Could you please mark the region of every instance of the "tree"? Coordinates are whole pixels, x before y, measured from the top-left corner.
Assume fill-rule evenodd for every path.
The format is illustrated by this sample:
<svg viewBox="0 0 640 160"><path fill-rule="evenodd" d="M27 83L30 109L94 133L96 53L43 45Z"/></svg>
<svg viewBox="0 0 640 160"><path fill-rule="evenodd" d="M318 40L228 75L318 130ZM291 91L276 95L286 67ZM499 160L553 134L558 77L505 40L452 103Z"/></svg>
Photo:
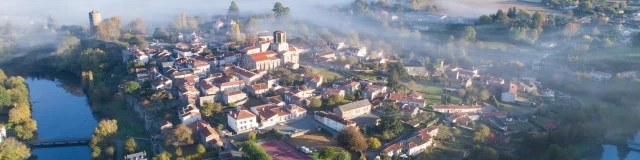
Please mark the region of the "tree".
<svg viewBox="0 0 640 160"><path fill-rule="evenodd" d="M516 160L515 156L512 154L510 153L512 152L505 151L503 153L502 151L499 155L499 160Z"/></svg>
<svg viewBox="0 0 640 160"><path fill-rule="evenodd" d="M532 19L532 27L536 28L537 27L543 27L546 22L547 21L546 16L543 12L537 11L536 11L533 16Z"/></svg>
<svg viewBox="0 0 640 160"><path fill-rule="evenodd" d="M0 109L1 109L6 106L8 106L12 104L11 99L11 95L4 87L0 85ZM3 80L2 82L4 82Z"/></svg>
<svg viewBox="0 0 640 160"><path fill-rule="evenodd" d="M145 25L143 20L139 18L138 18L134 20L133 20L129 23L129 27L131 30L131 32L137 35L141 35L146 34L146 25Z"/></svg>
<svg viewBox="0 0 640 160"><path fill-rule="evenodd" d="M414 80L410 80L409 84L409 88L413 88L416 87L416 82Z"/></svg>
<svg viewBox="0 0 640 160"><path fill-rule="evenodd" d="M252 17L248 19L246 23L246 28L245 26L246 33L250 34L254 34L256 33L258 29L257 26L258 28L258 23L256 19Z"/></svg>
<svg viewBox="0 0 640 160"><path fill-rule="evenodd" d="M227 15L229 17L234 19L238 19L239 17L240 12L238 7L235 1L232 1L228 10Z"/></svg>
<svg viewBox="0 0 640 160"><path fill-rule="evenodd" d="M517 17L521 19L525 19L527 20L531 19L531 14L525 9L520 9L517 14Z"/></svg>
<svg viewBox="0 0 640 160"><path fill-rule="evenodd" d="M577 9L583 13L584 13L588 12L592 10L592 6L591 2L587 1L583 1L581 2L580 2L576 9Z"/></svg>
<svg viewBox="0 0 640 160"><path fill-rule="evenodd" d="M387 80L388 80L388 82L387 86L394 89L394 90L398 89L400 84L399 77L398 73L397 73L396 69L392 68Z"/></svg>
<svg viewBox="0 0 640 160"><path fill-rule="evenodd" d="M335 154L335 150L331 147L326 147L326 148L321 151L320 150L319 157L319 158L326 159L331 159Z"/></svg>
<svg viewBox="0 0 640 160"><path fill-rule="evenodd" d="M170 160L172 156L171 153L170 153L166 151L163 152L154 156L153 159L154 160Z"/></svg>
<svg viewBox="0 0 640 160"><path fill-rule="evenodd" d="M186 23L186 27L191 30L196 31L194 30L198 30L198 23L195 17L191 16L187 18Z"/></svg>
<svg viewBox="0 0 640 160"><path fill-rule="evenodd" d="M250 141L255 142L256 140L256 133L254 132L250 132L248 136L248 141Z"/></svg>
<svg viewBox="0 0 640 160"><path fill-rule="evenodd" d="M290 10L289 7L286 7L281 4L283 3L277 2L274 5L274 9L273 7L272 11L277 19L280 19L284 17L288 17L289 15Z"/></svg>
<svg viewBox="0 0 640 160"><path fill-rule="evenodd" d="M348 127L342 131L338 136L338 140L341 145L345 146L349 149L355 151L361 151L365 150L369 147L368 146L364 137L360 131L354 127Z"/></svg>
<svg viewBox="0 0 640 160"><path fill-rule="evenodd" d="M96 137L103 138L112 136L116 133L118 128L116 120L103 120L99 122L99 123L95 130L94 128L93 136Z"/></svg>
<svg viewBox="0 0 640 160"><path fill-rule="evenodd" d="M564 36L568 38L570 38L576 35L579 31L579 25L576 23L568 23L565 25L564 32Z"/></svg>
<svg viewBox="0 0 640 160"><path fill-rule="evenodd" d="M112 17L108 19L101 22L97 27L97 34L100 39L111 41L116 40L120 37L121 31L121 22L119 17Z"/></svg>
<svg viewBox="0 0 640 160"><path fill-rule="evenodd" d="M4 71L0 69L0 82L5 82L7 79L7 77Z"/></svg>
<svg viewBox="0 0 640 160"><path fill-rule="evenodd" d="M313 98L312 100L311 98L310 106L314 108L318 108L321 107L322 103L320 99L318 98Z"/></svg>
<svg viewBox="0 0 640 160"><path fill-rule="evenodd" d="M476 146L478 147L474 148L470 156L471 158L469 159L480 160L498 160L498 158L499 158L497 153L494 149L487 147L481 147L483 148Z"/></svg>
<svg viewBox="0 0 640 160"><path fill-rule="evenodd" d="M112 158L113 157L114 157L115 152L115 148L112 146L107 147L104 151L104 152L107 156Z"/></svg>
<svg viewBox="0 0 640 160"><path fill-rule="evenodd" d="M499 9L496 14L495 16L497 17L493 18L495 22L501 23L504 24L508 23L509 19L508 15L500 9Z"/></svg>
<svg viewBox="0 0 640 160"><path fill-rule="evenodd" d="M385 104L383 108L383 114L381 118L380 125L380 130L385 131L387 131L392 134L395 135L399 134L404 129L403 126L402 120L399 109L393 103L391 104Z"/></svg>
<svg viewBox="0 0 640 160"><path fill-rule="evenodd" d="M126 93L132 93L138 89L140 88L140 86L138 82L134 81L129 81L124 84L123 88Z"/></svg>
<svg viewBox="0 0 640 160"><path fill-rule="evenodd" d="M367 144L368 144L370 148L376 149L380 147L381 146L381 142L376 138L375 137L371 137L367 139Z"/></svg>
<svg viewBox="0 0 640 160"><path fill-rule="evenodd" d="M203 144L198 144L197 148L197 152L198 154L202 154L206 152L206 149Z"/></svg>
<svg viewBox="0 0 640 160"><path fill-rule="evenodd" d="M166 30L161 27L156 27L153 34L153 38L155 39L168 40L170 35Z"/></svg>
<svg viewBox="0 0 640 160"><path fill-rule="evenodd" d="M182 146L195 143L194 142L194 140L192 136L192 130L187 127L183 124L179 124L174 130L170 130L164 137L166 145L170 145L176 147Z"/></svg>
<svg viewBox="0 0 640 160"><path fill-rule="evenodd" d="M240 31L240 26L237 24L232 24L231 29L232 27L232 31L230 35L231 36L231 40L237 43L239 43L239 44L244 42L244 39L242 33Z"/></svg>
<svg viewBox="0 0 640 160"><path fill-rule="evenodd" d="M546 151L544 156L546 160L562 160L571 159L569 155L565 149L556 144L553 144L549 146L549 147Z"/></svg>
<svg viewBox="0 0 640 160"><path fill-rule="evenodd" d="M640 34L636 34L633 38L633 40L632 41L634 46L640 46Z"/></svg>
<svg viewBox="0 0 640 160"><path fill-rule="evenodd" d="M212 114L217 114L221 112L222 110L222 104L220 104L220 103L207 100L203 103L201 111L202 114L208 117L214 115Z"/></svg>
<svg viewBox="0 0 640 160"><path fill-rule="evenodd" d="M341 152L340 152L333 157L332 160L351 160L351 154L349 152L345 151Z"/></svg>
<svg viewBox="0 0 640 160"><path fill-rule="evenodd" d="M128 41L128 42L130 45L134 45L138 47L138 48L142 50L147 50L145 49L149 48L149 45L143 37L139 36L132 36Z"/></svg>
<svg viewBox="0 0 640 160"><path fill-rule="evenodd" d="M463 32L462 38L468 41L475 41L476 39L476 33L475 29L471 26L466 26L465 29L464 34Z"/></svg>
<svg viewBox="0 0 640 160"><path fill-rule="evenodd" d="M479 23L481 25L485 25L493 23L493 19L489 16L485 15L481 15L483 16L480 16L478 24Z"/></svg>
<svg viewBox="0 0 640 160"><path fill-rule="evenodd" d="M175 152L177 156L182 156L183 155L183 151L182 151L181 147L176 147L176 148Z"/></svg>
<svg viewBox="0 0 640 160"><path fill-rule="evenodd" d="M134 153L137 147L137 145L136 141L132 138L128 138L125 142L124 145L125 149L127 152L128 153Z"/></svg>
<svg viewBox="0 0 640 160"><path fill-rule="evenodd" d="M272 158L265 150L261 148L254 142L245 142L243 147L243 151L247 154L244 155L244 158L252 160L272 160Z"/></svg>
<svg viewBox="0 0 640 160"><path fill-rule="evenodd" d="M31 154L31 152L29 148L25 145L14 138L12 137L7 137L7 138L3 140L0 144L0 159L7 160L19 160L28 158Z"/></svg>

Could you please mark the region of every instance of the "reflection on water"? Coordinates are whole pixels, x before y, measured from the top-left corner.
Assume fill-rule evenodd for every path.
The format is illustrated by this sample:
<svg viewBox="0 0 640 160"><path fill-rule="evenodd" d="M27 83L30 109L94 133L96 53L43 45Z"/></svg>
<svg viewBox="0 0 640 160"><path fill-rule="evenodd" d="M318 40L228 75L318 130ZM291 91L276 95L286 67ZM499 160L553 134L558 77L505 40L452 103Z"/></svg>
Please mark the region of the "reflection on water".
<svg viewBox="0 0 640 160"><path fill-rule="evenodd" d="M78 138L90 136L97 123L87 103L87 99L82 92L82 90L78 83L73 83L73 81L62 80L44 76L32 77L27 78L26 82L29 87L32 106L32 114L37 123L37 132L40 139ZM77 146L73 147L47 148L34 149L33 154L37 155L40 160L85 159L90 159L90 150L88 146Z"/></svg>

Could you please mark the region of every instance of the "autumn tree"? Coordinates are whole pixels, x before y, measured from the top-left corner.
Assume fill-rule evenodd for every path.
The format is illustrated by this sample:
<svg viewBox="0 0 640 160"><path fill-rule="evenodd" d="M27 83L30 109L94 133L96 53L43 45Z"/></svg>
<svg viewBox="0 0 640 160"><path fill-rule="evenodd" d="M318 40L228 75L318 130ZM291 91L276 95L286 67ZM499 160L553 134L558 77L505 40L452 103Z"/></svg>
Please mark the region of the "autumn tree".
<svg viewBox="0 0 640 160"><path fill-rule="evenodd" d="M11 94L4 88L5 87L0 85L0 109L1 109L12 104L11 99ZM5 81L0 81L0 82L4 82Z"/></svg>
<svg viewBox="0 0 640 160"><path fill-rule="evenodd" d="M335 154L335 150L331 147L327 147L321 151L320 152L318 156L320 157L318 158L327 159L331 159Z"/></svg>
<svg viewBox="0 0 640 160"><path fill-rule="evenodd" d="M192 130L183 124L179 124L176 128L176 129L171 130L164 136L165 142L166 145L170 145L176 147L192 144L194 143L194 140L192 136Z"/></svg>
<svg viewBox="0 0 640 160"><path fill-rule="evenodd" d="M129 23L129 27L132 33L138 35L142 35L146 34L146 26L144 22L141 18L136 18L138 19L133 20Z"/></svg>
<svg viewBox="0 0 640 160"><path fill-rule="evenodd" d="M127 152L128 153L134 153L137 148L137 144L135 140L133 138L129 138L125 141L124 145L125 149Z"/></svg>
<svg viewBox="0 0 640 160"><path fill-rule="evenodd" d="M468 41L475 41L476 39L476 33L475 29L471 26L466 26L462 36L462 38Z"/></svg>
<svg viewBox="0 0 640 160"><path fill-rule="evenodd" d="M244 43L244 38L241 32L240 31L240 26L237 24L232 24L231 29L232 27L232 31L230 35L231 37L230 36L231 41L233 41L240 44L240 43Z"/></svg>
<svg viewBox="0 0 640 160"><path fill-rule="evenodd" d="M171 160L172 154L166 151L163 152L159 154L156 154L153 158L153 160Z"/></svg>
<svg viewBox="0 0 640 160"><path fill-rule="evenodd" d="M29 148L24 144L12 137L8 137L1 142L0 143L0 159L7 160L20 160L28 158L31 154L31 152Z"/></svg>
<svg viewBox="0 0 640 160"><path fill-rule="evenodd" d="M209 101L205 101L202 106L201 113L206 116L212 116L213 114L217 114L221 112L223 107L222 108L222 104L215 102Z"/></svg>
<svg viewBox="0 0 640 160"><path fill-rule="evenodd" d="M108 19L101 22L97 27L97 32L99 39L110 41L116 40L120 38L121 30L121 24L120 17L112 17Z"/></svg>
<svg viewBox="0 0 640 160"><path fill-rule="evenodd" d="M198 154L202 154L206 152L206 149L203 144L198 144L197 149L198 150L196 150Z"/></svg>
<svg viewBox="0 0 640 160"><path fill-rule="evenodd" d="M367 139L367 143L370 148L376 149L380 147L381 146L381 142L376 138L375 137L371 137Z"/></svg>
<svg viewBox="0 0 640 160"><path fill-rule="evenodd" d="M563 34L566 38L570 38L575 36L579 31L580 28L578 24L576 23L567 23L565 26L564 30L564 34Z"/></svg>
<svg viewBox="0 0 640 160"><path fill-rule="evenodd" d="M365 138L362 134L357 128L353 127L346 127L338 136L338 140L340 144L346 147L351 150L356 151L362 151L367 149L368 147Z"/></svg>
<svg viewBox="0 0 640 160"><path fill-rule="evenodd" d="M255 142L256 140L256 133L254 132L250 132L247 139L249 141Z"/></svg>

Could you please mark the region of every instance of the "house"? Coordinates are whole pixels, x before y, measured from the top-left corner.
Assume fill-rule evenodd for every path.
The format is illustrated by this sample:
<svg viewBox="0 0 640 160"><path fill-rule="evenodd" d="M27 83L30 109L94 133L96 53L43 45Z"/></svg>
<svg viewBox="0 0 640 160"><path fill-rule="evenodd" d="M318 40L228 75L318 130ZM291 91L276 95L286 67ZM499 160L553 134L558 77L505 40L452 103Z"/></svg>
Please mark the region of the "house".
<svg viewBox="0 0 640 160"><path fill-rule="evenodd" d="M624 71L626 72L622 72L619 74L623 77L628 78L634 78L638 77L639 73L638 75L638 71Z"/></svg>
<svg viewBox="0 0 640 160"><path fill-rule="evenodd" d="M372 85L366 85L366 86L362 93L364 98L369 99L374 99L380 97L384 97L385 93L387 92L387 88L386 86L374 85L370 84Z"/></svg>
<svg viewBox="0 0 640 160"><path fill-rule="evenodd" d="M464 112L455 112L457 113L449 114L447 115L446 119L450 122L455 123L459 125L465 125L463 126L469 125L470 121L474 121L479 119L479 115L475 114L468 114Z"/></svg>
<svg viewBox="0 0 640 160"><path fill-rule="evenodd" d="M350 120L342 118L338 116L326 113L327 112L320 111L316 111L314 115L314 119L327 126L330 128L335 130L339 132L350 126L355 127L356 127L356 123Z"/></svg>
<svg viewBox="0 0 640 160"><path fill-rule="evenodd" d="M501 95L501 101L503 102L514 103L517 96L517 95L510 92L503 92Z"/></svg>
<svg viewBox="0 0 640 160"><path fill-rule="evenodd" d="M245 103L248 99L247 94L239 90L235 90L237 91L226 92L222 95L223 101L225 104L229 104L233 103L237 105L241 105Z"/></svg>
<svg viewBox="0 0 640 160"><path fill-rule="evenodd" d="M186 126L192 130L192 133L195 133L200 141L200 143L205 145L205 147L210 148L222 147L223 146L223 142L220 138L220 136L218 132L213 128L205 121L204 120L200 120Z"/></svg>
<svg viewBox="0 0 640 160"><path fill-rule="evenodd" d="M125 156L124 155L124 160L147 160L146 153L144 150L143 152L141 152L129 154Z"/></svg>
<svg viewBox="0 0 640 160"><path fill-rule="evenodd" d="M186 84L184 84L179 87L179 93L180 97L187 97L191 96L194 97L198 97L200 93L194 86ZM181 99L184 100L186 99Z"/></svg>
<svg viewBox="0 0 640 160"><path fill-rule="evenodd" d="M0 142L4 141L4 140L7 136L7 132L6 134L7 128L2 125L0 125Z"/></svg>
<svg viewBox="0 0 640 160"><path fill-rule="evenodd" d="M424 108L425 106L425 101L419 93L412 93L411 92L412 96L409 96L405 94L397 93L389 93L389 95L387 98L387 100L395 102L399 102L407 104L415 107Z"/></svg>
<svg viewBox="0 0 640 160"><path fill-rule="evenodd" d="M169 78L163 76L158 79L152 82L151 85L152 89L155 90L170 90L172 87L172 80Z"/></svg>
<svg viewBox="0 0 640 160"><path fill-rule="evenodd" d="M341 89L327 88L326 87L326 91L324 93L323 97L326 98L330 97L331 96L336 95L344 97L345 95L345 91Z"/></svg>
<svg viewBox="0 0 640 160"><path fill-rule="evenodd" d="M220 89L217 87L212 83L208 81L204 80L199 82L198 81L198 86L203 96L207 96L216 95L216 94Z"/></svg>
<svg viewBox="0 0 640 160"><path fill-rule="evenodd" d="M237 133L240 133L248 131L258 127L259 125L257 120L257 116L251 112L245 109L241 109L241 110L232 111L227 114L227 125Z"/></svg>
<svg viewBox="0 0 640 160"><path fill-rule="evenodd" d="M359 47L354 47L348 48L345 50L347 55L361 57L366 57L367 53L367 48L363 46Z"/></svg>
<svg viewBox="0 0 640 160"><path fill-rule="evenodd" d="M303 97L299 96L292 92L286 91L284 91L284 101L289 104L295 104L301 106L308 106L310 102L310 100L306 99Z"/></svg>
<svg viewBox="0 0 640 160"><path fill-rule="evenodd" d="M612 76L611 73L609 73L598 71L593 71L588 74L590 75L592 79L599 81L602 81L611 79Z"/></svg>
<svg viewBox="0 0 640 160"><path fill-rule="evenodd" d="M407 72L410 76L426 76L430 75L427 73L429 73L427 69L420 61L416 60L411 60L403 64Z"/></svg>
<svg viewBox="0 0 640 160"><path fill-rule="evenodd" d="M547 98L554 99L555 95L555 92L552 90L548 88L546 89L544 89L541 93L540 95L545 98Z"/></svg>
<svg viewBox="0 0 640 160"><path fill-rule="evenodd" d="M487 118L490 124L495 127L501 129L503 131L507 131L508 127L505 123L499 120L494 117L490 117L488 118Z"/></svg>
<svg viewBox="0 0 640 160"><path fill-rule="evenodd" d="M436 106L432 106L433 110L437 112L444 113L448 113L465 112L478 113L481 111L482 107L483 106L477 105L434 105Z"/></svg>
<svg viewBox="0 0 640 160"><path fill-rule="evenodd" d="M530 94L536 92L537 92L537 86L533 83L535 82L529 81L524 81L520 82L520 89L521 87L523 91Z"/></svg>
<svg viewBox="0 0 640 160"><path fill-rule="evenodd" d="M368 99L364 99L366 100L362 100L354 102L339 106L333 109L334 114L339 117L347 119L351 119L360 116L360 115L369 114L371 113L371 106L372 106Z"/></svg>
<svg viewBox="0 0 640 160"><path fill-rule="evenodd" d="M306 86L310 88L316 89L320 87L322 85L323 81L323 76L319 74L306 74L308 75L304 75L303 79L305 83Z"/></svg>
<svg viewBox="0 0 640 160"><path fill-rule="evenodd" d="M259 83L246 88L247 92L252 95L256 97L261 97L268 93L269 89L267 83Z"/></svg>
<svg viewBox="0 0 640 160"><path fill-rule="evenodd" d="M195 105L191 104L190 104L183 107L179 108L178 112L179 118L183 124L188 126L189 125L197 121L202 119L201 114L199 110Z"/></svg>
<svg viewBox="0 0 640 160"><path fill-rule="evenodd" d="M325 64L327 67L335 70L349 70L351 65L347 63L341 62L337 62L333 61L335 62L329 62Z"/></svg>
<svg viewBox="0 0 640 160"><path fill-rule="evenodd" d="M403 118L408 119L414 118L419 114L423 112L420 108L414 106L403 104L399 106L399 108L403 117Z"/></svg>
<svg viewBox="0 0 640 160"><path fill-rule="evenodd" d="M219 85L220 91L224 91L228 92L237 90L241 90L245 88L245 84L246 85L244 81L240 80L241 81L235 81L220 83Z"/></svg>
<svg viewBox="0 0 640 160"><path fill-rule="evenodd" d="M389 157L393 157L395 155L400 155L402 153L403 147L401 142L397 142L388 146L382 150L381 154Z"/></svg>
<svg viewBox="0 0 640 160"><path fill-rule="evenodd" d="M352 82L345 84L342 86L341 87L345 92L346 95L354 95L357 91L358 90L360 89L360 83L358 82Z"/></svg>
<svg viewBox="0 0 640 160"><path fill-rule="evenodd" d="M480 76L477 69L472 70L468 70L460 68L454 68L450 70L457 75L456 78L457 79L472 79Z"/></svg>
<svg viewBox="0 0 640 160"><path fill-rule="evenodd" d="M245 81L247 84L248 85L252 84L257 81L261 79L261 77L265 74L260 74L252 72L248 70L238 67L233 67L230 69L234 74L234 75L240 79L241 80Z"/></svg>
<svg viewBox="0 0 640 160"><path fill-rule="evenodd" d="M404 149L405 147L405 152L410 156L414 156L418 154L423 152L428 147L433 143L433 139L432 136L428 135L429 134L425 135L420 134L418 135L408 139L408 143L405 144Z"/></svg>
<svg viewBox="0 0 640 160"><path fill-rule="evenodd" d="M268 104L252 107L251 110L254 114L258 115L258 121L260 125L260 128L271 127L278 123L286 122L306 116L306 110L298 105L291 104L284 106L280 106L276 104Z"/></svg>

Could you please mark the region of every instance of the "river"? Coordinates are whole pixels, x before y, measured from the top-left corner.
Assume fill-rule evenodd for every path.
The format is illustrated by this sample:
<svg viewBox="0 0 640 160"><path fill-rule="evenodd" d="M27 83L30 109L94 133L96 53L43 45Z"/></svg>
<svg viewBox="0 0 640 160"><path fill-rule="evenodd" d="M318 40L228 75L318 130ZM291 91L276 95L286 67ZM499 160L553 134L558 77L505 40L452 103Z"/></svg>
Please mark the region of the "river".
<svg viewBox="0 0 640 160"><path fill-rule="evenodd" d="M90 137L94 129L97 125L97 121L94 117L87 103L87 99L78 83L68 82L64 83L56 78L45 78L27 77L26 81L30 91L30 98L32 105L32 115L37 123L37 128L38 138L42 140L66 138L75 138ZM71 147L45 148L37 148L32 150L32 153L37 156L39 160L84 160L91 159L89 146L73 146Z"/></svg>

